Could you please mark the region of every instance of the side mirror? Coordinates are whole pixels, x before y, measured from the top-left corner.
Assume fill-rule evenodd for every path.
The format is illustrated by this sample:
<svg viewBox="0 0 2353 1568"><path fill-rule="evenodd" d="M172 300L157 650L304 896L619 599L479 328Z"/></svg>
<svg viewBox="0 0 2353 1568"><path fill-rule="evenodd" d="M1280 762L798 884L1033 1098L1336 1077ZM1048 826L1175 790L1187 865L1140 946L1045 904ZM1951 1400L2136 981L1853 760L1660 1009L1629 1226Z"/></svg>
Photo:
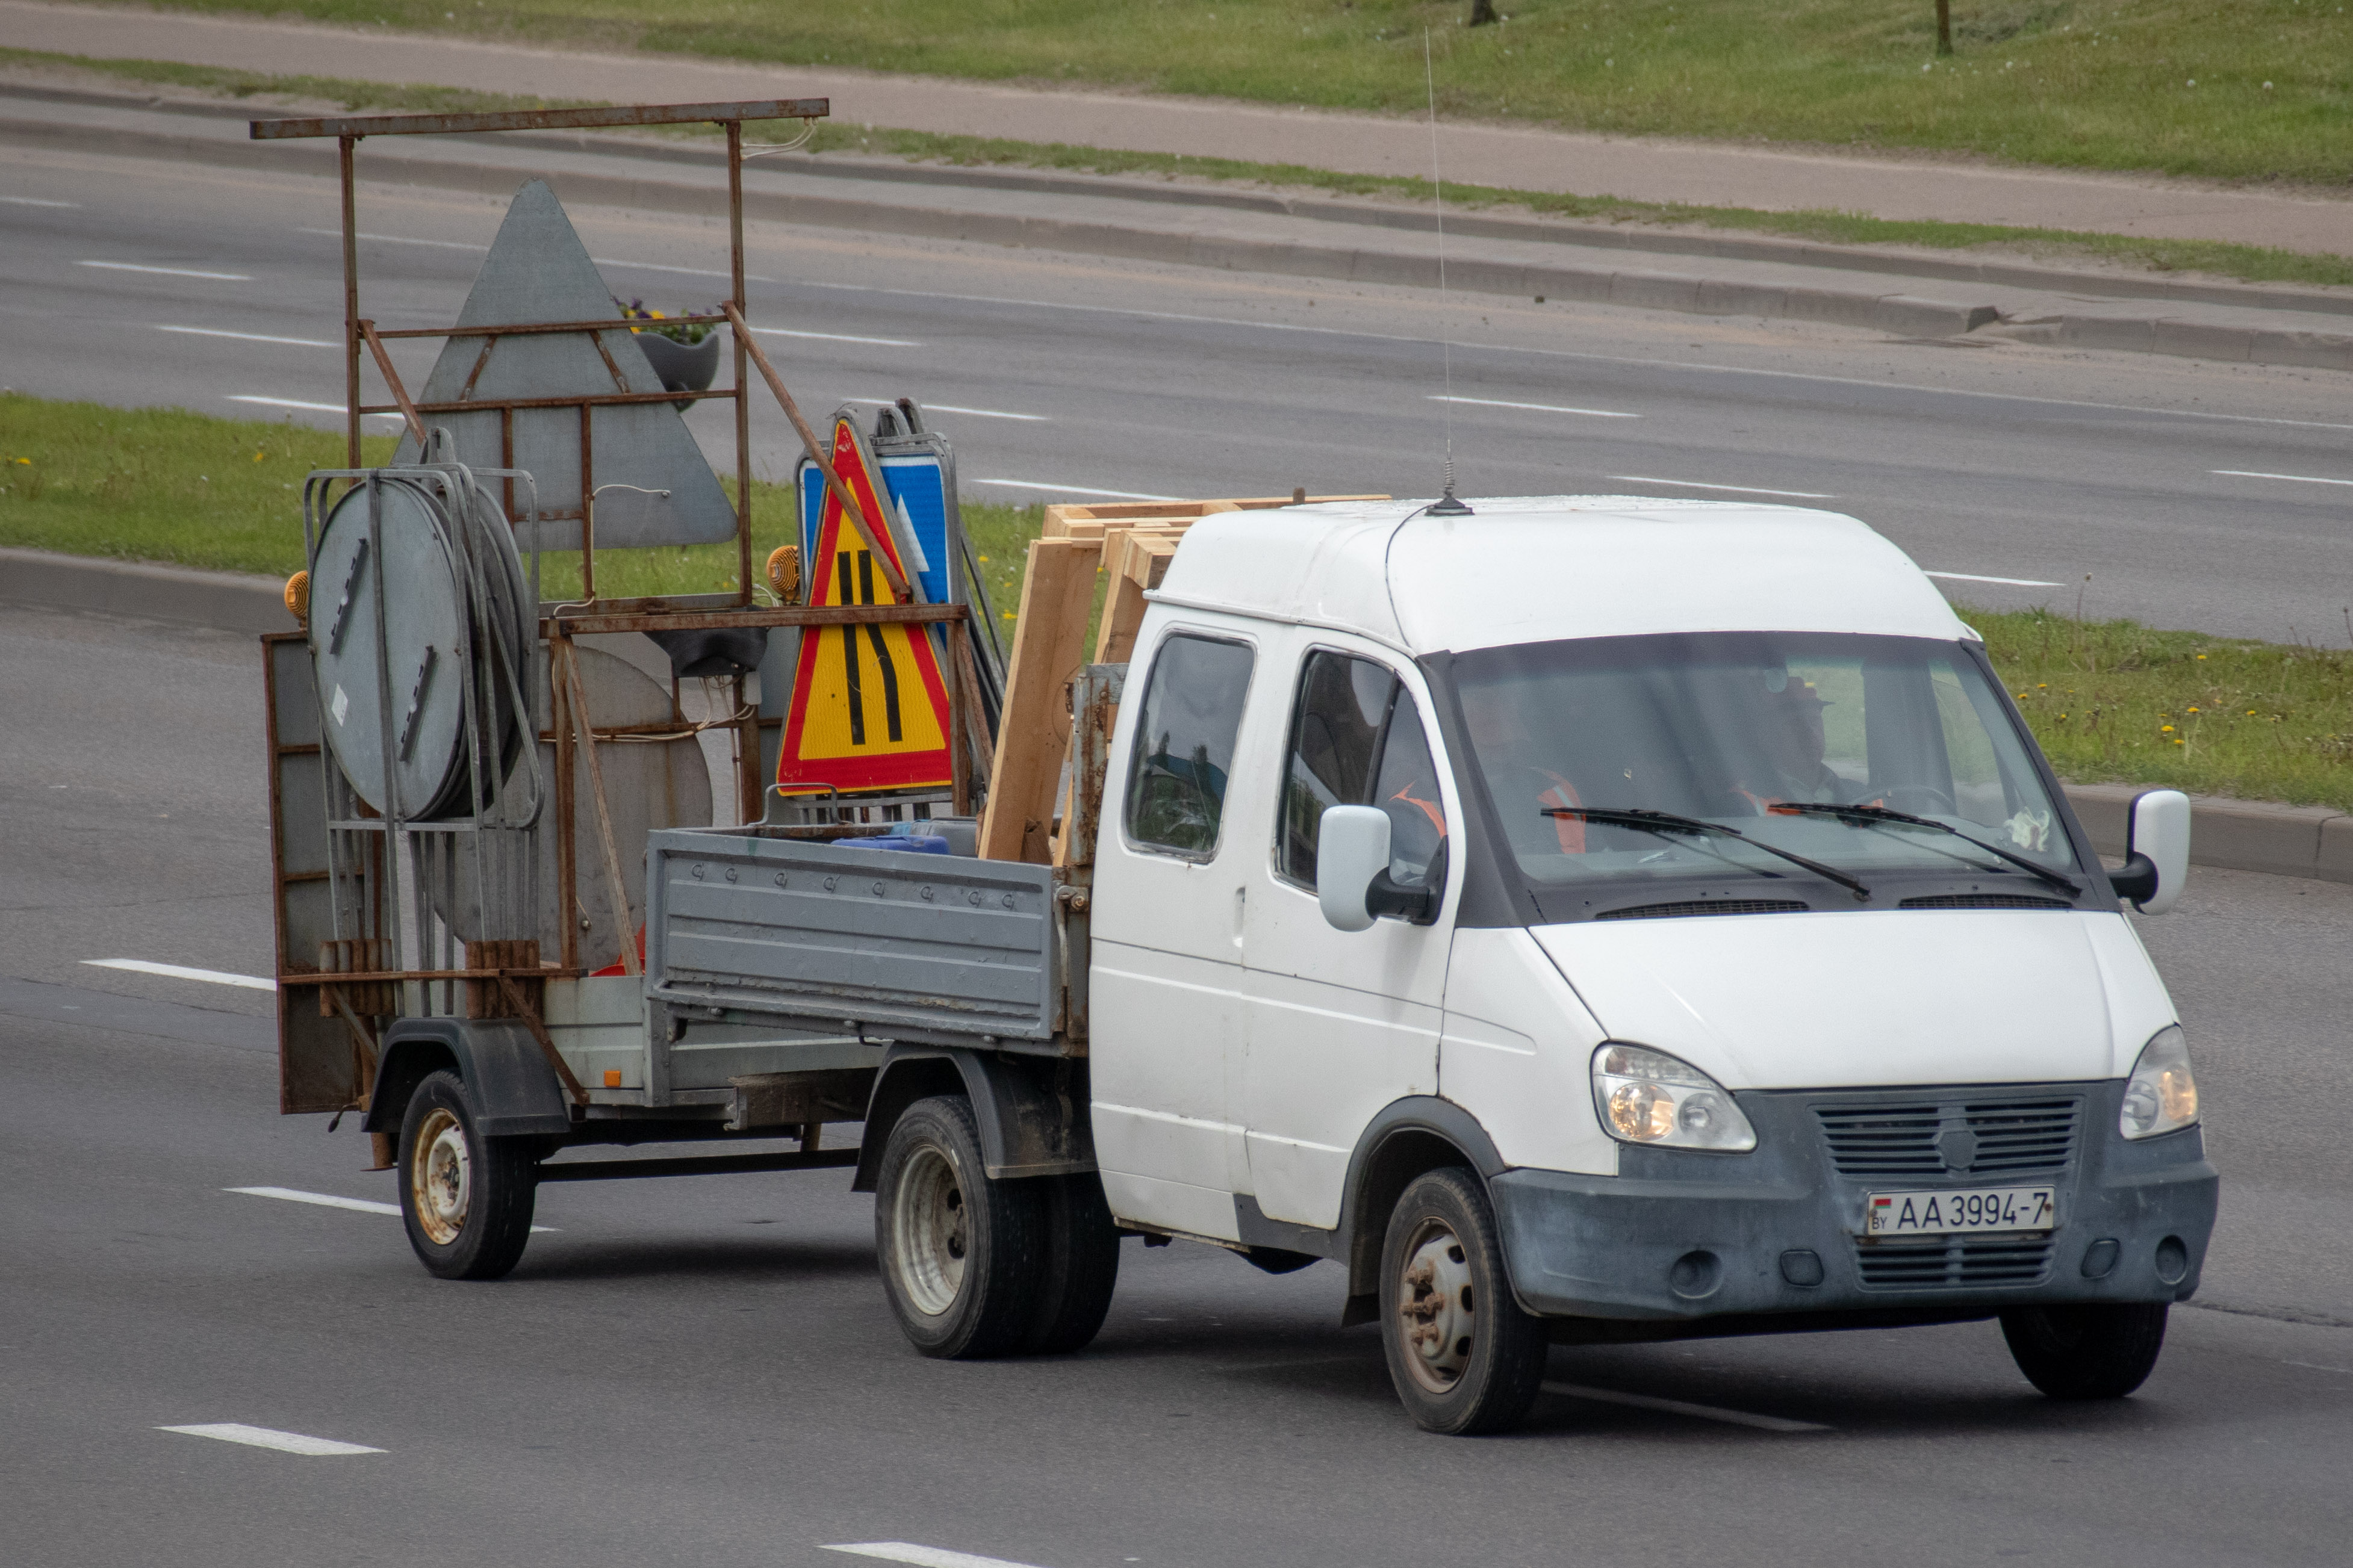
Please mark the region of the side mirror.
<svg viewBox="0 0 2353 1568"><path fill-rule="evenodd" d="M1319 903L1326 922L1344 932L1368 930L1376 917L1369 900L1375 877L1385 877L1389 864L1392 826L1386 813L1374 806L1337 805L1325 808L1319 822L1316 874Z"/></svg>
<svg viewBox="0 0 2353 1568"><path fill-rule="evenodd" d="M2190 847L2191 809L2188 796L2179 791L2161 790L2144 793L2134 799L2129 808L2126 865L2108 875L2116 892L2147 915L2167 913L2178 900L2186 883Z"/></svg>

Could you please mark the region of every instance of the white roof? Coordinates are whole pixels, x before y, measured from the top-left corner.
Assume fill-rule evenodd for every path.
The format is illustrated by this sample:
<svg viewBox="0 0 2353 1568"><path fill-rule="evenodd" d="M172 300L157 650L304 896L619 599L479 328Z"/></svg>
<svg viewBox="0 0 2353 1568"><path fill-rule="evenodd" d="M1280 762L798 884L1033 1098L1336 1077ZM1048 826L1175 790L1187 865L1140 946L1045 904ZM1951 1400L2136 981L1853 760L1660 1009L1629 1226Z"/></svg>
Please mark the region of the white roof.
<svg viewBox="0 0 2353 1568"><path fill-rule="evenodd" d="M1725 630L1848 632L1953 639L1975 638L1911 559L1856 518L1808 508L1623 496L1469 499L1472 517L1428 517L1426 500L1340 503L1216 514L1194 523L1173 558L1156 600L1360 632L1413 655L1576 637Z"/></svg>

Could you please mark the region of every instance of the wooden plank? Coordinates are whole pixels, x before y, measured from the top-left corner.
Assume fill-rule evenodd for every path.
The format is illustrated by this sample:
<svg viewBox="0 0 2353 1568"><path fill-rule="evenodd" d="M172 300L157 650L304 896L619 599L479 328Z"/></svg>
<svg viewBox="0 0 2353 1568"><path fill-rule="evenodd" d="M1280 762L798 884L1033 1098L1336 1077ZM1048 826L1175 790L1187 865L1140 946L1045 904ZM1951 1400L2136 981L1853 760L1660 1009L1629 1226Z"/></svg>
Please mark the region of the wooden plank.
<svg viewBox="0 0 2353 1568"><path fill-rule="evenodd" d="M1118 534L1116 552L1109 556L1111 581L1092 658L1095 664L1125 663L1130 659L1146 605L1145 592L1159 585L1176 550L1176 537L1130 531Z"/></svg>
<svg viewBox="0 0 2353 1568"><path fill-rule="evenodd" d="M1100 541L1042 538L1030 543L1013 648L1010 654L996 754L979 844L980 858L1049 863L1048 828L1071 727L1065 689L1085 657L1084 638L1102 550Z"/></svg>

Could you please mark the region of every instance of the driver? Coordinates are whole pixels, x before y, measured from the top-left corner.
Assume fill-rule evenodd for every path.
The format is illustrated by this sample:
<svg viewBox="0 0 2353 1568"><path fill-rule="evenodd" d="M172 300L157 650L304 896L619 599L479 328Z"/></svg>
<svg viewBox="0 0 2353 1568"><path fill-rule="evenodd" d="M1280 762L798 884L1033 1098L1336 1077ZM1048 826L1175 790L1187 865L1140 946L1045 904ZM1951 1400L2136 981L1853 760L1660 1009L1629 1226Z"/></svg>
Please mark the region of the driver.
<svg viewBox="0 0 2353 1568"><path fill-rule="evenodd" d="M1773 669L1764 672L1752 712L1755 719L1747 737L1752 753L1742 774L1732 785L1759 814L1784 801L1827 802L1845 797L1848 783L1825 763L1826 741L1823 710L1831 705L1812 684ZM1777 691L1771 683L1776 674L1784 682Z"/></svg>

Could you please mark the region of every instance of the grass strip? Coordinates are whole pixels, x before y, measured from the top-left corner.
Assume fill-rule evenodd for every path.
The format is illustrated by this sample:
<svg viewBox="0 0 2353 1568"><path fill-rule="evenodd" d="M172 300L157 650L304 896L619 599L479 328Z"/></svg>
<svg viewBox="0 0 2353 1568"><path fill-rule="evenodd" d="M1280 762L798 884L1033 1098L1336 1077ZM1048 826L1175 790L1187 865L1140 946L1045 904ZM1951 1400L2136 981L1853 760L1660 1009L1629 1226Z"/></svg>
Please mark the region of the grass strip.
<svg viewBox="0 0 2353 1568"><path fill-rule="evenodd" d="M2330 0L1960 0L1951 6L1954 54L1938 56L1931 0L1495 0L1496 26L1471 26L1472 0L879 0L833 6L741 0L176 0L179 10L293 16L363 27L652 51L734 60L1117 88L1418 116L1425 111L1425 38L1442 116L1607 132L1963 152L2016 163L2332 184L2353 178L2353 141L2341 133L2353 97L2353 17Z"/></svg>
<svg viewBox="0 0 2353 1568"><path fill-rule="evenodd" d="M2191 273L2246 282L2353 286L2353 258L2209 240L2172 239L2083 231L1922 220L1891 220L1836 210L1773 211L1532 192L1448 183L1447 199L1460 208L1494 210L1583 222L1701 229L1799 239L1821 244L1947 250L1998 250L2055 263L2089 261L2161 273ZM822 122L807 146L807 156L841 153L967 167L996 166L1240 184L1367 198L1427 202L1430 186L1419 178L1350 174L1294 164L1195 157ZM108 59L0 47L0 65L89 70L131 81L172 86L234 100L282 99L334 103L348 111L458 112L582 106L590 100L550 100L417 85L403 86L308 76L285 76L159 61ZM712 127L669 128L680 137L716 140Z"/></svg>
<svg viewBox="0 0 2353 1568"><path fill-rule="evenodd" d="M2011 612L1965 609L2057 771L2074 781L2164 784L2203 794L2353 809L2353 650L2151 629L2128 620L2082 621L2042 609ZM0 394L0 545L281 575L301 568L301 487L310 468L343 465L342 436L295 423L222 419L170 407L132 410ZM607 596L663 595L734 588L733 544L599 552L599 592ZM1002 632L1013 630L1028 542L1039 535L1043 509L965 501L962 509ZM754 485L755 562L797 534L797 506L790 486ZM543 558L543 589L551 598L577 595L576 557L552 552ZM365 460L387 461L393 438L368 437Z"/></svg>

